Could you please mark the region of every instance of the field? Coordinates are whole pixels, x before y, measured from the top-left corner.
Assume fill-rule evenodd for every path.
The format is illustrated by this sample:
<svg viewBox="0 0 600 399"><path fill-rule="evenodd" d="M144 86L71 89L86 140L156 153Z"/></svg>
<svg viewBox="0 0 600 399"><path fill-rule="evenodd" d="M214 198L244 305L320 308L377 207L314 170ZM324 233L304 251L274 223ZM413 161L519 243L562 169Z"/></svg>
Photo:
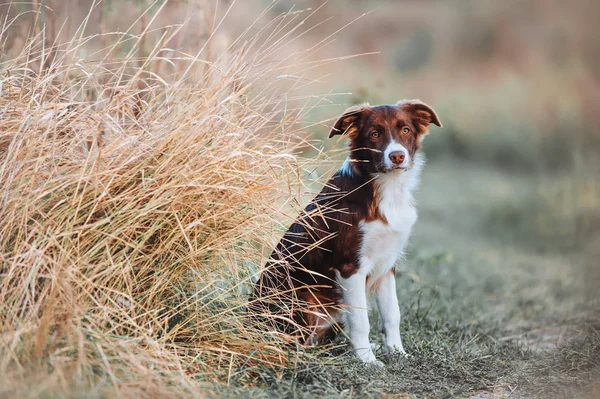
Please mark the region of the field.
<svg viewBox="0 0 600 399"><path fill-rule="evenodd" d="M412 242L410 255L398 279L398 292L403 313L402 331L409 358L389 358L382 370L362 366L353 357L343 338L327 360L338 362L335 366L295 366L280 380L274 376L265 379L259 387L248 390L228 389L219 392L235 397L239 395L263 397L426 397L455 398L532 397L546 398L598 397L600 338L597 292L593 289L597 283L598 269L592 269L583 256L540 247L532 253L531 248L541 244L528 232L520 230L518 220L528 215L503 215L514 211L511 204L535 202L535 176L523 176L515 180L512 174L453 159L429 160L418 196L420 218ZM381 333L374 327L372 333L373 342L382 343ZM453 205L454 212L448 212L447 204ZM514 199L515 191L524 197ZM374 311L370 320L377 320Z"/></svg>
<svg viewBox="0 0 600 399"><path fill-rule="evenodd" d="M558 3L544 9L537 0L516 15L512 7L491 2L352 2L274 2L83 2L66 7L58 1L2 4L0 90L0 397L197 397L600 398L600 205L598 105L600 86L594 40L598 31L589 24L591 2L566 9ZM344 140L333 143L324 139L340 110L357 101L392 102L405 97L421 97L435 107L446 128L432 130L423 148L428 159L417 196L419 217L405 262L398 265L398 291L402 314L402 335L409 358L387 357L378 349L385 368L365 367L352 356L347 339L341 335L329 348L300 349L285 336L255 330L245 322L245 303L253 279L288 224L345 156ZM371 312L372 342L382 344L376 312ZM515 32L525 32L518 46L513 46Z"/></svg>

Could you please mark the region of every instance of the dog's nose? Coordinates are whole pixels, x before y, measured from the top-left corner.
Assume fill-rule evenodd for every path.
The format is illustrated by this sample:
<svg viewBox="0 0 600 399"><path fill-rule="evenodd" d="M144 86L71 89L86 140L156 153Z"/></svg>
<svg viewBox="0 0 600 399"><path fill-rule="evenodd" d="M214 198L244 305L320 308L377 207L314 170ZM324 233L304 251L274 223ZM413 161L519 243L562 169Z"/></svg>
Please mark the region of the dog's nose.
<svg viewBox="0 0 600 399"><path fill-rule="evenodd" d="M399 164L398 165L403 163L405 159L406 154L402 151L393 151L395 152L391 152L389 155L390 160L395 164Z"/></svg>

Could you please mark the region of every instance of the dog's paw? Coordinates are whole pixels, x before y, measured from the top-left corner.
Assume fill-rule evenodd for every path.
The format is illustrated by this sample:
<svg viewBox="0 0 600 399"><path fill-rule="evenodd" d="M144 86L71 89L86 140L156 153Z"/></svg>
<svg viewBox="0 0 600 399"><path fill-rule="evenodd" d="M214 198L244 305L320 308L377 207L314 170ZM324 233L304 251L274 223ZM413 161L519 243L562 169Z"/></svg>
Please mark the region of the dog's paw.
<svg viewBox="0 0 600 399"><path fill-rule="evenodd" d="M384 363L381 361L375 358L374 354L373 357L367 360L361 359L366 365L371 366L380 367L380 368L384 367Z"/></svg>
<svg viewBox="0 0 600 399"><path fill-rule="evenodd" d="M377 359L374 354L373 350L369 349L367 350L358 350L357 349L356 354L364 364L380 367L384 367L384 363L378 360Z"/></svg>
<svg viewBox="0 0 600 399"><path fill-rule="evenodd" d="M386 347L386 353L387 357L395 356L399 356L400 358L404 358L408 359L412 358L412 355L408 354L402 347Z"/></svg>

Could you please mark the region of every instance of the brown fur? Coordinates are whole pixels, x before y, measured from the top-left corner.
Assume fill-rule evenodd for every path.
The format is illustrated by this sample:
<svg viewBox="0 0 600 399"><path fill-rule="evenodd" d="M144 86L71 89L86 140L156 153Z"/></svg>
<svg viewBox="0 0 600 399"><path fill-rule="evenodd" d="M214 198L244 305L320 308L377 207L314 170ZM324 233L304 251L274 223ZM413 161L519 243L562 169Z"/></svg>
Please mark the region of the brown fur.
<svg viewBox="0 0 600 399"><path fill-rule="evenodd" d="M251 313L262 316L277 328L288 333L301 332L306 337L307 330L312 330L318 341L327 336L331 325L335 327L342 304L342 288L338 285L336 273L346 279L358 271L360 240L359 223L377 220L385 221L379 210L377 189L373 181L374 173L384 173L383 152L392 139L401 144L408 150L412 160L420 147L422 137L426 134L429 123L441 125L434 111L428 106L417 100L399 102L395 105L370 106L361 105L348 109L335 124L329 135L348 134L350 142L351 175L341 170L336 173L291 226L273 252L255 286L249 306ZM378 132L377 138L373 134L374 130Z"/></svg>

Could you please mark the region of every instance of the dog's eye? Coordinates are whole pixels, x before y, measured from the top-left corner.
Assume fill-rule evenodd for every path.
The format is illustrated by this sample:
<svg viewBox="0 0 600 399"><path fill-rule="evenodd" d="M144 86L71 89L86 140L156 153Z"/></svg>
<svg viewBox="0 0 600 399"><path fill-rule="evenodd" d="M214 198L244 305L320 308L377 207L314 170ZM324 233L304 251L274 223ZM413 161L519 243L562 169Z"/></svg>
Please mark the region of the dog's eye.
<svg viewBox="0 0 600 399"><path fill-rule="evenodd" d="M404 134L406 134L410 133L410 129L408 127L404 127L402 130L403 135Z"/></svg>
<svg viewBox="0 0 600 399"><path fill-rule="evenodd" d="M371 132L371 137L374 138L378 138L380 137L380 133L378 131L375 131Z"/></svg>

